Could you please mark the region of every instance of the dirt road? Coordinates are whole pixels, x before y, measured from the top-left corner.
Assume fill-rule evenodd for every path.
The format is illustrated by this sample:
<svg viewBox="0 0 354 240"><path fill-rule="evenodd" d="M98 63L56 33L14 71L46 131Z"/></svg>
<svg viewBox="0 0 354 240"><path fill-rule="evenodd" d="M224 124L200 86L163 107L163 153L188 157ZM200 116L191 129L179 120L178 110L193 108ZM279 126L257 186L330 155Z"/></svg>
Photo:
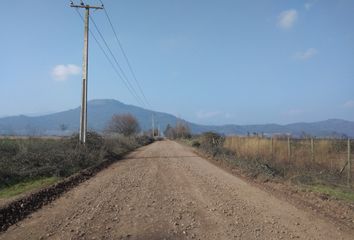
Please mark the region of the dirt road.
<svg viewBox="0 0 354 240"><path fill-rule="evenodd" d="M289 239L293 238L308 239L353 239L353 235L343 232L338 228L321 218L299 209L284 201L278 199L215 166L206 160L195 155L191 150L174 142L168 141L162 141L142 148L104 170L91 179L81 184L52 203L32 214L27 218L0 235L0 239L152 239Z"/></svg>

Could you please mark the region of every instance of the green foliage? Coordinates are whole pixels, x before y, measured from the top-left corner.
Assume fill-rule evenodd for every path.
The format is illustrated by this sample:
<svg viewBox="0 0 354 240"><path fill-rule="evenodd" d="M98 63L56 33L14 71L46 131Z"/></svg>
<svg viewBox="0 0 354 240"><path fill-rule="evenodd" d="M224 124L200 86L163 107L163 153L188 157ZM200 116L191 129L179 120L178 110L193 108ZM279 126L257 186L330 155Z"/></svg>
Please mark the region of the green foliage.
<svg viewBox="0 0 354 240"><path fill-rule="evenodd" d="M336 186L320 185L313 185L308 187L308 189L311 191L325 194L337 199L345 200L347 201L354 202L354 192L347 189Z"/></svg>
<svg viewBox="0 0 354 240"><path fill-rule="evenodd" d="M55 177L46 177L48 178L44 178L29 180L16 184L4 189L0 190L0 198L9 198L20 194L26 192L42 188L43 187L50 185L58 181L61 178Z"/></svg>
<svg viewBox="0 0 354 240"><path fill-rule="evenodd" d="M10 157L17 154L19 150L19 146L15 144L13 144L13 141L5 139L1 141L0 142L0 156L5 157Z"/></svg>

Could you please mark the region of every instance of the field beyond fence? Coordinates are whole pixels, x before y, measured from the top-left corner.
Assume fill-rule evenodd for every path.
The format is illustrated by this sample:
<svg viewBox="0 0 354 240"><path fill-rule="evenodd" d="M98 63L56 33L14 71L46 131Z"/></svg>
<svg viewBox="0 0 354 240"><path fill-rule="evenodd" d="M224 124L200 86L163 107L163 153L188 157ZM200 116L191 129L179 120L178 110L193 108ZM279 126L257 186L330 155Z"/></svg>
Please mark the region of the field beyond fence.
<svg viewBox="0 0 354 240"><path fill-rule="evenodd" d="M224 147L232 151L238 158L249 159L255 159L283 169L285 174L289 174L300 173L304 171L309 171L320 174L324 173L334 176L349 185L353 184L353 179L354 169L350 161L354 158L353 149L354 146L353 141L340 139L317 139L313 138L303 139L281 138L247 137L232 136L225 138Z"/></svg>

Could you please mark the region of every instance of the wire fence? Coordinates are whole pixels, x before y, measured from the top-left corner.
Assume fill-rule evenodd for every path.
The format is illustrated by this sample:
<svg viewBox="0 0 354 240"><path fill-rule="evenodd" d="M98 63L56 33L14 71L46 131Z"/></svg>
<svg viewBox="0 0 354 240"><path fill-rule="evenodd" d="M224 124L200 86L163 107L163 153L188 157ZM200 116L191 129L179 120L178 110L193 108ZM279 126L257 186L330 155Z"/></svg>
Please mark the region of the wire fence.
<svg viewBox="0 0 354 240"><path fill-rule="evenodd" d="M237 136L227 137L224 144L225 147L235 153L238 158L252 158L271 163L274 165L280 166L286 169L290 169L320 171L325 171L347 179L347 184L351 185L353 182L354 169L351 162L354 156L353 150L354 142L349 139L324 139L308 138L306 139L284 138L246 137Z"/></svg>

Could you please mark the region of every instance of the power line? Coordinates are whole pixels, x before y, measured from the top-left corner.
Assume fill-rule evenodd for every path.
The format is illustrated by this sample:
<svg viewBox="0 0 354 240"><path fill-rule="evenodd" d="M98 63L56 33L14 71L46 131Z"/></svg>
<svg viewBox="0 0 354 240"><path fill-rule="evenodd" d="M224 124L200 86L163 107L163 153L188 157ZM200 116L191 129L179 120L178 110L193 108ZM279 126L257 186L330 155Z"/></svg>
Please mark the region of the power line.
<svg viewBox="0 0 354 240"><path fill-rule="evenodd" d="M111 49L108 44L103 35L99 29L92 16L90 14L90 19L93 23L95 28L103 42L109 53L118 67L119 71L117 69L114 65L110 59L110 63L119 77L124 83L125 85L133 96L137 101L139 103L142 105L146 105L135 89L135 88L131 83L125 73L123 69L117 60ZM86 4L82 1L81 0L81 5L85 5ZM99 44L101 49L102 51L103 49L103 48L101 44ZM91 30L90 33L94 36L93 32ZM95 39L98 44L99 40ZM107 51L105 55L109 55L107 53ZM110 58L106 56L109 60Z"/></svg>
<svg viewBox="0 0 354 240"><path fill-rule="evenodd" d="M123 78L119 72L117 68L109 57L107 53L104 49L103 47L96 37L94 33L90 29L89 31L91 35L108 61L112 67L119 78L121 79L125 86L135 99L135 100L141 104L142 102L141 100L131 88L128 84ZM75 9L77 13L83 22L84 22L83 16L81 14L78 9Z"/></svg>
<svg viewBox="0 0 354 240"><path fill-rule="evenodd" d="M116 58L111 50L102 34L94 20L90 15L90 18L94 25L96 30L100 36L109 52L114 61L119 68L123 76L123 78L116 68L110 59L107 55L107 54L103 49L103 48L99 43L92 32L90 32L91 34L95 39L95 40L99 45L101 50L102 50L117 74L125 84L128 89L132 94L138 101L151 107L151 106L144 93L138 80L137 79L133 69L121 43L119 39L116 31L108 14L109 13L105 11L105 13L115 37L121 51L122 51L124 58L126 61L130 71L137 86L142 96L145 101L145 103L142 101L140 97L135 90L134 86L132 85L127 77L124 72L124 71L118 62ZM102 7L104 6L102 1L100 0ZM84 4L82 0L82 4Z"/></svg>
<svg viewBox="0 0 354 240"><path fill-rule="evenodd" d="M117 59L113 53L103 35L99 29L97 25L92 16L90 16L90 19L94 25L95 28L102 40L104 44L108 50L108 51L116 64L120 70L123 77L128 84L131 88L135 94L139 99L142 104L145 105L144 101L141 98L136 91L134 87L129 80L124 72L123 68L122 68L117 60Z"/></svg>
<svg viewBox="0 0 354 240"><path fill-rule="evenodd" d="M110 25L113 32L116 40L121 50L126 61L130 71L137 86L144 99L147 103L149 106L150 104L145 95L138 80L137 79L136 75L133 69L122 45L120 39L119 41L118 35L113 25L108 13L104 7L104 12ZM104 5L104 4L102 0L99 0L103 7Z"/></svg>

